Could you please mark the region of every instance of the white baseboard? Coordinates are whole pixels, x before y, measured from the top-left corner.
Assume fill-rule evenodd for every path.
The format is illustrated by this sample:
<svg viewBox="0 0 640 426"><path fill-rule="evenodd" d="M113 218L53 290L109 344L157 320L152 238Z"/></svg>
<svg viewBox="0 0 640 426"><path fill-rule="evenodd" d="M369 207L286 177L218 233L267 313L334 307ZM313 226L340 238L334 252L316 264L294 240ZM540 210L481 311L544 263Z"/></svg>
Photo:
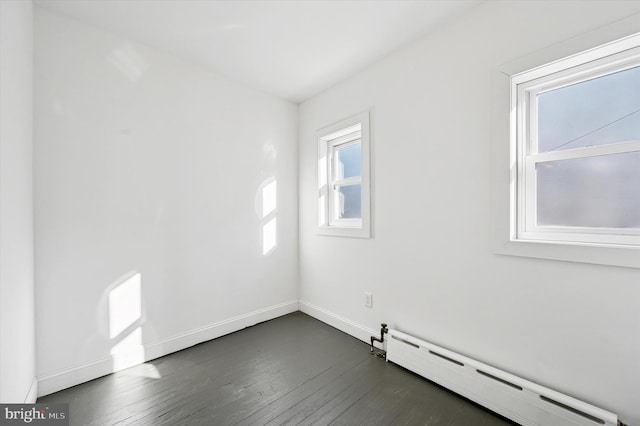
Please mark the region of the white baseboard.
<svg viewBox="0 0 640 426"><path fill-rule="evenodd" d="M298 310L298 301L290 301L234 317L171 337L162 341L144 346L143 362L158 358L203 342L214 339L250 326L294 312ZM35 390L37 396L44 396L103 376L117 371L124 368L114 368L114 357L110 355L79 366L39 377L36 383Z"/></svg>
<svg viewBox="0 0 640 426"><path fill-rule="evenodd" d="M36 403L36 402L38 395L38 382L37 378L34 377L34 378L27 394L24 403L27 404L31 404Z"/></svg>
<svg viewBox="0 0 640 426"><path fill-rule="evenodd" d="M294 312L298 310L298 300L290 301L234 317L194 330L181 334L157 343L145 346L145 353L149 354L149 359L154 359L186 348L202 342L210 340L229 334L247 327L285 315Z"/></svg>
<svg viewBox="0 0 640 426"><path fill-rule="evenodd" d="M354 337L367 343L370 343L371 336L377 336L379 331L374 330L357 323L339 315L320 307L307 302L299 301L299 310Z"/></svg>

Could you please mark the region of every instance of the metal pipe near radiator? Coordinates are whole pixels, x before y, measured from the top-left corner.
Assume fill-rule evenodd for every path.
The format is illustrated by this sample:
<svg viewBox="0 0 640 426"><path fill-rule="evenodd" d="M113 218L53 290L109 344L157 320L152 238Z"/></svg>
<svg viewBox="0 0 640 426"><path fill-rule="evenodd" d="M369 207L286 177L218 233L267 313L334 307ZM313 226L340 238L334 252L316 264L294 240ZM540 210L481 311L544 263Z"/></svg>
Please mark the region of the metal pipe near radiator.
<svg viewBox="0 0 640 426"><path fill-rule="evenodd" d="M375 338L377 337L373 336L371 338L370 350L372 354L376 354L380 357L384 358L386 355L384 349L380 349L375 347L374 344L374 340L383 344L384 342L384 336L388 331L387 325L386 323L382 323L381 325L380 338Z"/></svg>

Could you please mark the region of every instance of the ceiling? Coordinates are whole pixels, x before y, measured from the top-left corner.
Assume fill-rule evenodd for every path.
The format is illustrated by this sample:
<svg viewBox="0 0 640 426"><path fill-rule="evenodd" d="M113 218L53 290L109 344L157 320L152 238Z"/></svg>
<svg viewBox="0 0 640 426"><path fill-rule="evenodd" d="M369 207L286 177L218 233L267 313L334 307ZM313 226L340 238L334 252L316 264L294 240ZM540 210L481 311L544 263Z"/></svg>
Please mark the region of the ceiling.
<svg viewBox="0 0 640 426"><path fill-rule="evenodd" d="M38 6L108 30L132 40L157 48L258 89L295 102L300 102L347 78L449 19L478 4L481 0L273 0L234 1L205 0L35 0Z"/></svg>

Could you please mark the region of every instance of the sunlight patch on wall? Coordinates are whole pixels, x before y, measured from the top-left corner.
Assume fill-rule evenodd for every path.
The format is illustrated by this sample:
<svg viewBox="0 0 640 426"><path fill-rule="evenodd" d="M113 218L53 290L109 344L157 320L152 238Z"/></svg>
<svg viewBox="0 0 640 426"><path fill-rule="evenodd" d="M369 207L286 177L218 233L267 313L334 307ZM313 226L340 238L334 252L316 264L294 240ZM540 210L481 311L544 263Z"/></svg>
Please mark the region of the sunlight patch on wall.
<svg viewBox="0 0 640 426"><path fill-rule="evenodd" d="M277 234L277 182L276 178L272 176L263 181L257 193L257 197L260 203L255 206L258 208L257 213L260 218L260 228L261 232L260 239L262 247L262 254L265 256L272 252L278 245Z"/></svg>
<svg viewBox="0 0 640 426"><path fill-rule="evenodd" d="M274 179L273 181L262 188L262 210L263 218L276 210L277 200L277 183Z"/></svg>
<svg viewBox="0 0 640 426"><path fill-rule="evenodd" d="M277 243L277 218L273 217L270 221L263 225L263 234L262 238L263 242L263 255L266 255L270 252L276 247Z"/></svg>
<svg viewBox="0 0 640 426"><path fill-rule="evenodd" d="M109 315L109 337L113 339L118 336L142 317L141 290L141 273L135 273L111 290L108 297Z"/></svg>
<svg viewBox="0 0 640 426"><path fill-rule="evenodd" d="M130 367L144 362L144 358L145 352L142 343L142 332L141 327L137 327L130 333L113 346L110 352L112 356L113 366L113 370L115 371Z"/></svg>
<svg viewBox="0 0 640 426"><path fill-rule="evenodd" d="M145 361L145 352L142 340L142 325L143 321L142 300L142 282L141 273L133 271L116 280L108 294L108 313L109 335L112 341L111 351L113 372L141 364ZM143 369L141 374L145 374L145 377L159 378L159 375L148 369Z"/></svg>

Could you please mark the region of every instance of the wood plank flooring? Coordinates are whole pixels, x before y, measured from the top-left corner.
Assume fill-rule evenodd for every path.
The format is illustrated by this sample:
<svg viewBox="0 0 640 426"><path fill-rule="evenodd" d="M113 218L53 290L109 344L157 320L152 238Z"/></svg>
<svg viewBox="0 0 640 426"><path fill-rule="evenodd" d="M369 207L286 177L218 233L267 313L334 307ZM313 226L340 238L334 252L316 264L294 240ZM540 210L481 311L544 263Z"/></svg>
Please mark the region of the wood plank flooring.
<svg viewBox="0 0 640 426"><path fill-rule="evenodd" d="M65 402L70 404L70 425L104 425L127 424L154 425L266 425L300 424L305 425L460 425L483 426L508 425L512 423L414 374L370 354L368 345L302 313L296 312L93 381L40 398L39 403Z"/></svg>

